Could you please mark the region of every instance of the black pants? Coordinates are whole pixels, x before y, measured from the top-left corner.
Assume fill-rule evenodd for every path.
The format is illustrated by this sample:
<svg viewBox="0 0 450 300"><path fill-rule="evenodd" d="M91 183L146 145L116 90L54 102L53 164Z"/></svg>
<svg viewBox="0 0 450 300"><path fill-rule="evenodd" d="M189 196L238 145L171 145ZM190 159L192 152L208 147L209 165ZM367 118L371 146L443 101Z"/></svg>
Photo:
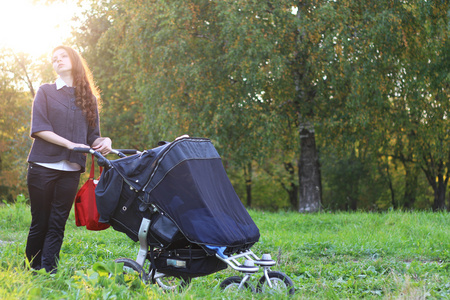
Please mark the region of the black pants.
<svg viewBox="0 0 450 300"><path fill-rule="evenodd" d="M31 205L31 210L32 220L27 241L26 250L26 255L32 267L37 270L43 268L48 272L56 272L59 255L64 236L65 225L67 220L77 192L80 176L80 172L69 172L50 169L34 164L30 164L28 168L27 182Z"/></svg>

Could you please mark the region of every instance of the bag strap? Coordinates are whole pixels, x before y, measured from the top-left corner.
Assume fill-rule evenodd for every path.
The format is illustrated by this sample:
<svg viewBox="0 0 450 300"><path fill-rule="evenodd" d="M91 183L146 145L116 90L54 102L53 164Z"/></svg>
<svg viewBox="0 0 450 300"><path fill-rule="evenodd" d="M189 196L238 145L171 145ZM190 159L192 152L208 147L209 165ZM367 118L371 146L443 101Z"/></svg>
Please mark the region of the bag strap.
<svg viewBox="0 0 450 300"><path fill-rule="evenodd" d="M94 179L95 175L95 159L93 153L91 156L91 166L89 179ZM98 174L101 174L103 170L103 168L99 166L99 169L100 173Z"/></svg>
<svg viewBox="0 0 450 300"><path fill-rule="evenodd" d="M90 174L89 179L93 179L95 175L95 165L94 156L92 153L91 159L92 163L91 164Z"/></svg>

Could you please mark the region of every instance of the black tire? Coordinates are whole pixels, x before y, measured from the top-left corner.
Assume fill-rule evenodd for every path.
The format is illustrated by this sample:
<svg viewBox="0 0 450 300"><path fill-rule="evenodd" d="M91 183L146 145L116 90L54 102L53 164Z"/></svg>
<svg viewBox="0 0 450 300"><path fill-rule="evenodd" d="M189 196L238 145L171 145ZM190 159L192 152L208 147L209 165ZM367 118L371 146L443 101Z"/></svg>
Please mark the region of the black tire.
<svg viewBox="0 0 450 300"><path fill-rule="evenodd" d="M138 276L142 282L146 284L148 280L147 276L144 270L141 265L140 265L134 260L127 258L120 258L115 260L116 263L123 263L123 270L124 280L125 282L129 282L135 280Z"/></svg>
<svg viewBox="0 0 450 300"><path fill-rule="evenodd" d="M272 286L272 289L268 286L266 278L264 275L260 278L257 288L258 293L282 294L289 295L293 295L295 292L293 281L285 274L281 272L273 271L269 271L268 276Z"/></svg>
<svg viewBox="0 0 450 300"><path fill-rule="evenodd" d="M235 292L233 291L238 291L239 286L242 280L243 279L239 276L232 276L225 279L225 280L221 282L220 286L224 291ZM253 285L247 281L244 284L244 288L250 290L253 294L255 291L255 289Z"/></svg>

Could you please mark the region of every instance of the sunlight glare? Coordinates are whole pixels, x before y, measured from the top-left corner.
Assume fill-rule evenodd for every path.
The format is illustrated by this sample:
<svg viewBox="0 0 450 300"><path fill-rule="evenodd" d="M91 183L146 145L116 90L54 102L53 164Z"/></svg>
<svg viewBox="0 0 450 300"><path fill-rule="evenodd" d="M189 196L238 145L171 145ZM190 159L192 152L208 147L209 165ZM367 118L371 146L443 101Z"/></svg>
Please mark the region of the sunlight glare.
<svg viewBox="0 0 450 300"><path fill-rule="evenodd" d="M44 54L50 53L54 47L64 43L71 33L73 24L72 18L79 10L75 2L70 0L60 1L50 5L46 5L39 2L33 5L33 0L0 0L0 27L2 28L0 32L0 48L10 48L15 51L29 53L34 57L38 57Z"/></svg>

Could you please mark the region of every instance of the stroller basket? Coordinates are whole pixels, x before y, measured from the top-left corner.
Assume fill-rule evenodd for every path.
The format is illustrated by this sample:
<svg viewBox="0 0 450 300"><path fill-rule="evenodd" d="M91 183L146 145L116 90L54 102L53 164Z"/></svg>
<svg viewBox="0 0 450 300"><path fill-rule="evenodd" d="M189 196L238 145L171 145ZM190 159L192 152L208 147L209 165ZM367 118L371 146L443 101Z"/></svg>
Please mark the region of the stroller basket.
<svg viewBox="0 0 450 300"><path fill-rule="evenodd" d="M155 252L154 262L157 270L169 276L175 276L185 278L193 278L208 275L227 268L227 264L216 257L208 255L203 249L190 249L185 248L183 249L179 249Z"/></svg>

